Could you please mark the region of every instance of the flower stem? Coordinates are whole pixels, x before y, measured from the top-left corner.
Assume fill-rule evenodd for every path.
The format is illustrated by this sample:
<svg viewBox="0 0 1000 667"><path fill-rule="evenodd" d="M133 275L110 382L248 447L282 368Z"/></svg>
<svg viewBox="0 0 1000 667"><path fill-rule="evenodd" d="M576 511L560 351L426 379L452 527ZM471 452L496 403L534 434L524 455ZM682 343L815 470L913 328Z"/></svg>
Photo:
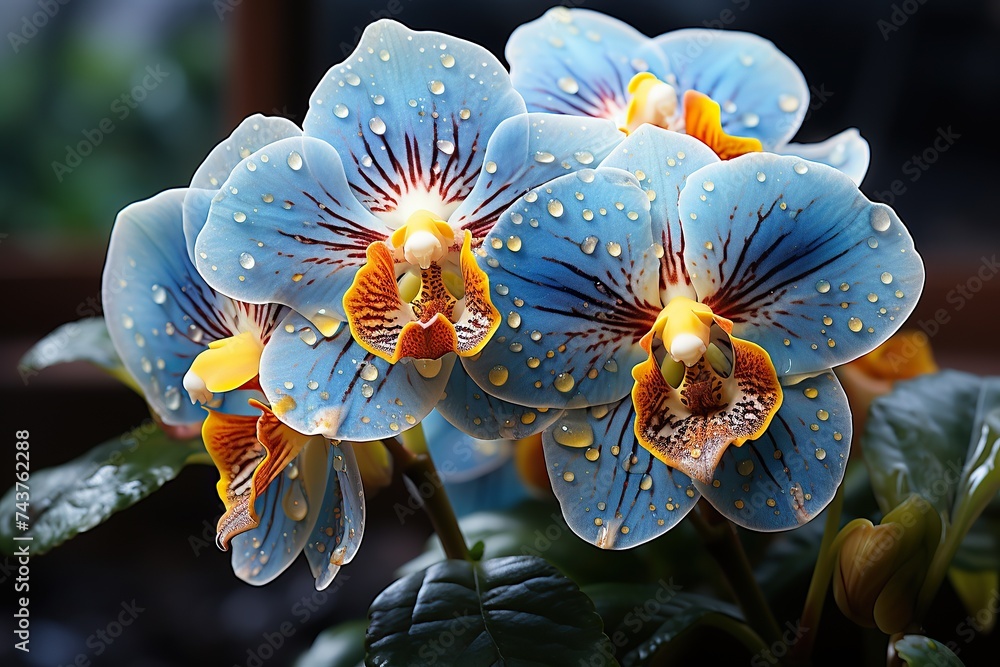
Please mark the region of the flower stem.
<svg viewBox="0 0 1000 667"><path fill-rule="evenodd" d="M428 516L448 559L469 560L470 554L449 499L431 458L427 452L422 430L410 435L414 444L422 443L422 453L414 454L408 441L406 447L395 438L388 438L383 441L406 480L409 493L420 502ZM420 429L418 424L412 431Z"/></svg>
<svg viewBox="0 0 1000 667"><path fill-rule="evenodd" d="M845 484L841 483L826 511L825 525L818 556L807 593L800 622L805 633L789 652L789 662L807 664L810 659L816 638L838 551L834 546L836 538L839 533L844 497Z"/></svg>
<svg viewBox="0 0 1000 667"><path fill-rule="evenodd" d="M748 623L768 646L780 641L780 628L757 581L745 552L733 525L723 517L703 498L693 513L689 514L707 550L719 566L743 612Z"/></svg>

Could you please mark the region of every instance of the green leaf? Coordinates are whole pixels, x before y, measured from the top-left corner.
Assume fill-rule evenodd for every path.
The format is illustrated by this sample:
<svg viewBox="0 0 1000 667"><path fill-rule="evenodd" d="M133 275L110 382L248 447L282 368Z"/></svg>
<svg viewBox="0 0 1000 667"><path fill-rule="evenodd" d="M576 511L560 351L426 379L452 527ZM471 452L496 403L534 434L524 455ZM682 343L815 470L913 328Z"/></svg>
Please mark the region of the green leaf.
<svg viewBox="0 0 1000 667"><path fill-rule="evenodd" d="M138 392L134 381L125 369L112 343L103 317L91 317L62 325L38 341L20 360L18 370L22 380L27 384L30 378L44 369L58 364L79 361L85 361L95 364Z"/></svg>
<svg viewBox="0 0 1000 667"><path fill-rule="evenodd" d="M671 579L661 580L654 585L643 584L603 583L584 587L583 591L590 597L602 619L616 656L621 656L621 665L644 665L680 635L706 624L725 630L735 628L738 641L750 640L753 647L749 652L754 652L765 646L742 621L742 614L735 606L697 594L681 592L681 587Z"/></svg>
<svg viewBox="0 0 1000 667"><path fill-rule="evenodd" d="M616 665L608 638L602 633L602 622L589 598L571 581L541 558L525 556L490 559L475 563L450 559L398 580L382 592L370 606L366 664L370 667L434 664L443 667L516 666L565 667Z"/></svg>
<svg viewBox="0 0 1000 667"><path fill-rule="evenodd" d="M367 620L354 620L328 629L319 634L310 649L298 658L294 667L360 667L364 665L365 649L365 633L367 626Z"/></svg>
<svg viewBox="0 0 1000 667"><path fill-rule="evenodd" d="M1000 483L1000 378L984 378L956 371L945 371L896 384L892 392L875 400L871 407L862 445L877 501L884 514L902 503L910 493L917 493L931 504L946 520L946 542L963 540L954 563L966 569L1000 569L1000 502L997 498ZM984 521L973 524L985 512Z"/></svg>
<svg viewBox="0 0 1000 667"><path fill-rule="evenodd" d="M911 667L964 667L964 663L945 645L921 635L907 635L895 642L894 647L897 654Z"/></svg>
<svg viewBox="0 0 1000 667"><path fill-rule="evenodd" d="M33 472L30 478L29 535L33 536L32 552L38 556L80 533L95 527L119 510L131 506L175 477L189 460L205 454L201 439L181 441L168 438L150 419L143 426L98 446L82 456L59 466ZM16 544L12 537L26 533L15 529L14 517L9 515L0 525L0 551L13 554ZM15 485L4 496L0 503L7 508L14 508L16 490L24 491Z"/></svg>

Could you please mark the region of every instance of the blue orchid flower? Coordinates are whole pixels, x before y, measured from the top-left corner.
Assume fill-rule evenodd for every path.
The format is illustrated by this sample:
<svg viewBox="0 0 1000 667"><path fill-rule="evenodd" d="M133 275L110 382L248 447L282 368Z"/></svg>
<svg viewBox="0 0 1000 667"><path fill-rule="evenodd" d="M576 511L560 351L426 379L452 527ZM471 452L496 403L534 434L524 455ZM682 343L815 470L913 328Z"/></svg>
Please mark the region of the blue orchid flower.
<svg viewBox="0 0 1000 667"><path fill-rule="evenodd" d="M726 30L688 29L673 31L651 39L622 22L594 11L555 7L538 19L516 29L505 48L515 88L522 94L529 110L611 119L629 133L645 122L698 137L724 159L759 150L802 157L835 166L860 184L869 166L869 146L855 129L849 129L819 144L788 143L798 130L809 107L810 91L798 67L769 41L753 34Z"/></svg>
<svg viewBox="0 0 1000 667"><path fill-rule="evenodd" d="M483 48L441 33L413 31L386 19L367 27L354 54L328 72L312 96L302 135L279 140L246 157L223 184L196 242L195 262L209 286L246 303L281 303L296 311L275 333L260 358L260 382L274 412L298 432L364 442L392 436L417 424L444 395L457 356L475 356L498 327L502 316L493 305L488 281L475 260L485 236L508 206L529 188L604 158L623 137L611 121L527 113L503 66ZM514 246L514 238L493 241Z"/></svg>
<svg viewBox="0 0 1000 667"><path fill-rule="evenodd" d="M503 283L508 291L494 303L510 315L478 357L462 360L469 377L497 397L531 407L566 410L543 436L549 475L567 521L577 534L603 548L627 548L649 540L674 526L702 495L734 523L759 531L787 530L810 520L830 501L843 476L851 435L851 418L846 396L831 368L868 353L895 332L911 312L922 290L924 270L907 231L890 207L868 201L849 178L831 167L793 157L759 152L724 161L695 138L646 125L637 129L596 169L565 176L527 194L499 220L485 240L484 270L492 283ZM516 250L493 240L520 236Z"/></svg>
<svg viewBox="0 0 1000 667"><path fill-rule="evenodd" d="M298 433L278 421L259 388L257 362L274 335L291 315L287 307L275 304L247 304L222 295L205 283L192 263L193 241L208 215L210 204L220 185L243 156L283 136L294 136L302 131L283 119L252 116L213 151L195 174L190 188L171 190L124 208L118 216L111 237L102 289L108 331L116 350L159 420L167 425L200 427L205 445L221 476L217 488L226 510L218 524L217 542L225 550L233 542L233 569L241 579L260 586L276 577L304 551L319 589L328 586L341 566L353 558L361 541L365 511L361 477L352 446Z"/></svg>

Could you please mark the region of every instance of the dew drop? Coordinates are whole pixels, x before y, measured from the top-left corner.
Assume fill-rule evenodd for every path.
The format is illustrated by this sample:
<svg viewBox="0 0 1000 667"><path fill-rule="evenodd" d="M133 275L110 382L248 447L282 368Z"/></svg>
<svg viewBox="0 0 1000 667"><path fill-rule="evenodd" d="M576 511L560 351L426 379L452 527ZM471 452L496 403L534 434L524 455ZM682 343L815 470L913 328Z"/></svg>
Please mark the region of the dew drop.
<svg viewBox="0 0 1000 667"><path fill-rule="evenodd" d="M557 218L562 216L564 212L564 207L560 200L556 199L548 201L547 209L550 215Z"/></svg>
<svg viewBox="0 0 1000 667"><path fill-rule="evenodd" d="M252 269L255 265L255 260L251 254L244 252L239 255L239 262L241 266L245 269Z"/></svg>
<svg viewBox="0 0 1000 667"><path fill-rule="evenodd" d="M652 477L648 474L643 474L640 480L639 487L642 490L647 491L651 489L653 485L653 481Z"/></svg>
<svg viewBox="0 0 1000 667"><path fill-rule="evenodd" d="M707 180L702 183L703 189L707 192L712 192L715 188L714 182Z"/></svg>
<svg viewBox="0 0 1000 667"><path fill-rule="evenodd" d="M890 272L882 272L880 279L882 283L887 285L892 283L893 278Z"/></svg>
<svg viewBox="0 0 1000 667"><path fill-rule="evenodd" d="M242 223L246 221L247 217L246 214L240 211L238 211L233 214L234 221L238 223Z"/></svg>
<svg viewBox="0 0 1000 667"><path fill-rule="evenodd" d="M428 83L428 89L432 94L439 95L445 91L445 87L444 83L438 80L433 80Z"/></svg>
<svg viewBox="0 0 1000 667"><path fill-rule="evenodd" d="M374 395L374 390L370 384L364 383L361 388L362 395L366 398L370 398Z"/></svg>
<svg viewBox="0 0 1000 667"><path fill-rule="evenodd" d="M563 372L558 374L553 381L553 385L559 392L566 393L572 390L575 385L575 381L571 374Z"/></svg>
<svg viewBox="0 0 1000 667"><path fill-rule="evenodd" d="M825 449L821 448L816 448L815 453L816 459L821 461L826 458L826 453Z"/></svg>
<svg viewBox="0 0 1000 667"><path fill-rule="evenodd" d="M803 392L806 397L810 399L814 399L817 398L819 393L817 389L813 387L808 387Z"/></svg>
<svg viewBox="0 0 1000 667"><path fill-rule="evenodd" d="M585 458L589 461L593 462L598 460L600 456L600 450L595 448L588 448L585 453Z"/></svg>
<svg viewBox="0 0 1000 667"><path fill-rule="evenodd" d="M763 182L766 180L766 176L764 173L759 171L756 175L756 180L759 182Z"/></svg>
<svg viewBox="0 0 1000 667"><path fill-rule="evenodd" d="M358 86L360 83L360 77L356 74L352 72L345 75L345 79L348 84L352 86Z"/></svg>
<svg viewBox="0 0 1000 667"><path fill-rule="evenodd" d="M591 152L587 151L579 151L574 153L574 157L579 163L583 165L588 165L594 162L594 156Z"/></svg>
<svg viewBox="0 0 1000 667"><path fill-rule="evenodd" d="M455 64L455 58L450 54L444 53L440 55L440 60L443 67L451 69Z"/></svg>
<svg viewBox="0 0 1000 667"><path fill-rule="evenodd" d="M505 384L509 376L508 369L502 365L497 365L490 369L488 376L490 383L496 386L501 386Z"/></svg>
<svg viewBox="0 0 1000 667"><path fill-rule="evenodd" d="M349 114L349 110L347 106L341 103L339 103L334 106L333 112L335 116L342 119L347 117Z"/></svg>
<svg viewBox="0 0 1000 667"><path fill-rule="evenodd" d="M745 459L740 461L737 465L737 472L742 476L747 476L751 475L754 469L754 465L753 460L749 459Z"/></svg>
<svg viewBox="0 0 1000 667"><path fill-rule="evenodd" d="M622 252L622 248L620 244L616 242L611 241L606 244L606 248L609 255L613 257L619 257Z"/></svg>
<svg viewBox="0 0 1000 667"><path fill-rule="evenodd" d="M378 378L379 374L378 368L373 363L364 363L359 369L359 376L364 380L370 382L374 381Z"/></svg>
<svg viewBox="0 0 1000 667"><path fill-rule="evenodd" d="M873 229L880 232L884 232L888 230L891 224L891 220L887 211L881 207L875 207L870 218L870 223Z"/></svg>
<svg viewBox="0 0 1000 667"><path fill-rule="evenodd" d="M299 336L302 341L306 344L312 346L317 342L318 338L315 332L311 328L307 327L299 331Z"/></svg>
<svg viewBox="0 0 1000 667"><path fill-rule="evenodd" d="M816 290L820 293L824 294L829 292L831 288L831 284L826 280L821 280L816 283Z"/></svg>
<svg viewBox="0 0 1000 667"><path fill-rule="evenodd" d="M778 105L782 112L791 113L797 111L800 105L800 100L793 95L783 94L778 97Z"/></svg>
<svg viewBox="0 0 1000 667"><path fill-rule="evenodd" d="M171 410L178 410L181 406L181 395L179 389L176 387L169 387L164 394L165 403L167 408Z"/></svg>
<svg viewBox="0 0 1000 667"><path fill-rule="evenodd" d="M543 164L547 164L551 163L555 161L555 157L552 153L544 151L537 151L534 156L535 161Z"/></svg>
<svg viewBox="0 0 1000 667"><path fill-rule="evenodd" d="M492 161L485 162L484 168L487 173L492 174L497 171L497 166L496 162Z"/></svg>
<svg viewBox="0 0 1000 667"><path fill-rule="evenodd" d="M513 252L517 252L522 248L522 242L519 236L511 235L507 240L506 244L508 249Z"/></svg>
<svg viewBox="0 0 1000 667"><path fill-rule="evenodd" d="M743 117L743 122L746 128L755 128L759 124L760 120L759 116L754 113L746 113Z"/></svg>
<svg viewBox="0 0 1000 667"><path fill-rule="evenodd" d="M515 311L510 311L507 318L507 323L510 328L515 329L519 328L521 324L521 315Z"/></svg>
<svg viewBox="0 0 1000 667"><path fill-rule="evenodd" d="M436 144L438 149L445 154L450 155L454 153L455 149L455 145L452 141L441 139L443 140L438 140Z"/></svg>
<svg viewBox="0 0 1000 667"><path fill-rule="evenodd" d="M797 174L802 175L808 172L808 166L803 162L797 162L793 167L793 171Z"/></svg>
<svg viewBox="0 0 1000 667"><path fill-rule="evenodd" d="M563 475L562 477L564 481L569 482L573 482L575 479L575 474L571 471L566 471Z"/></svg>
<svg viewBox="0 0 1000 667"><path fill-rule="evenodd" d="M282 499L282 508L287 517L293 521L301 521L306 518L308 511L308 506L301 481L299 479L295 479L288 490L284 495Z"/></svg>
<svg viewBox="0 0 1000 667"><path fill-rule="evenodd" d="M372 132L378 135L383 135L386 131L386 124L380 117L376 116L369 120L369 126Z"/></svg>
<svg viewBox="0 0 1000 667"><path fill-rule="evenodd" d="M152 299L155 304L161 305L165 302L167 298L167 294L165 289L161 286L157 285L152 285Z"/></svg>
<svg viewBox="0 0 1000 667"><path fill-rule="evenodd" d="M860 332L863 328L863 321L856 317L851 317L848 322L849 329L853 332Z"/></svg>
<svg viewBox="0 0 1000 667"><path fill-rule="evenodd" d="M576 94L579 90L579 85L575 78L571 76L565 76L558 79L557 84L562 91L568 94Z"/></svg>

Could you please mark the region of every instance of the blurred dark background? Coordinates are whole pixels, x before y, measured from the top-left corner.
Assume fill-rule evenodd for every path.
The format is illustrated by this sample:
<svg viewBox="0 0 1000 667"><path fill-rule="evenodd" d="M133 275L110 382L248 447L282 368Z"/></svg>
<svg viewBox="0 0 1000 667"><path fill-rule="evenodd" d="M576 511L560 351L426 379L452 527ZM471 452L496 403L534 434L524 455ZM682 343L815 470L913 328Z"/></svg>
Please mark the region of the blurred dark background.
<svg viewBox="0 0 1000 667"><path fill-rule="evenodd" d="M141 400L90 368L75 363L23 380L16 363L32 342L63 322L98 313L101 266L114 215L124 204L185 183L210 148L251 112L282 114L301 124L309 93L326 69L344 59L373 18L391 16L413 28L440 30L481 44L500 57L509 32L542 13L550 3L513 0L497 2L241 0L5 0L0 7L0 147L0 292L5 300L0 355L3 434L12 443L14 429L30 429L33 470L64 461L143 422L147 415ZM1000 352L991 347L1000 287L994 258L1000 239L994 200L1000 79L1000 0L870 2L863 0L816 2L737 0L616 2L591 0L574 4L608 13L653 36L680 27L707 26L756 32L772 40L801 67L814 93L810 113L796 140L815 142L853 125L872 143L872 166L862 188L872 198L890 202L909 226L927 263L928 283L922 304L910 323L928 332L940 364L981 373L1000 373ZM267 664L289 665L324 626L364 615L373 596L393 578L393 570L420 551L430 529L420 516L401 525L391 510L399 492L385 492L374 501L362 551L322 603L301 604L314 593L305 563L298 562L274 584L260 590L233 577L228 556L200 541L219 513L214 470L197 466L149 499L31 564L32 665L69 665L82 653L95 665L244 665L264 635L290 619L297 631ZM133 601L146 611L99 656L87 639ZM25 19L48 7L52 15L40 29L26 28ZM77 162L66 150L86 138L95 146ZM0 568L5 604L13 598L11 576ZM0 663L19 659L6 639L0 647ZM932 148L940 132L955 138L944 152ZM930 153L924 170L912 159Z"/></svg>

